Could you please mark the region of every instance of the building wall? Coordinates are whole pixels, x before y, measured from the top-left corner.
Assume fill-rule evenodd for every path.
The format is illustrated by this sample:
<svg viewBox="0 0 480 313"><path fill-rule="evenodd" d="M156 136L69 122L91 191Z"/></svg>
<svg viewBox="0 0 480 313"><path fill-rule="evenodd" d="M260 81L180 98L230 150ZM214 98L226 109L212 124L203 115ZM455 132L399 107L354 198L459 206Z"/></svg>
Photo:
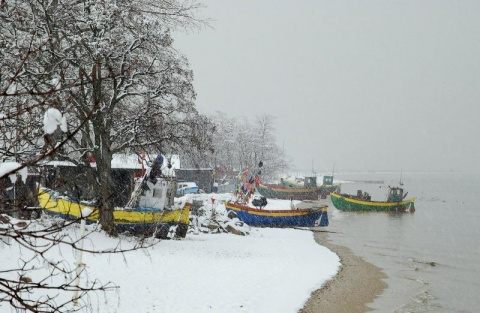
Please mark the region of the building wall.
<svg viewBox="0 0 480 313"><path fill-rule="evenodd" d="M185 181L186 182L196 182L199 188L208 193L212 193L213 181L213 169L175 169L175 175L177 179L177 182Z"/></svg>

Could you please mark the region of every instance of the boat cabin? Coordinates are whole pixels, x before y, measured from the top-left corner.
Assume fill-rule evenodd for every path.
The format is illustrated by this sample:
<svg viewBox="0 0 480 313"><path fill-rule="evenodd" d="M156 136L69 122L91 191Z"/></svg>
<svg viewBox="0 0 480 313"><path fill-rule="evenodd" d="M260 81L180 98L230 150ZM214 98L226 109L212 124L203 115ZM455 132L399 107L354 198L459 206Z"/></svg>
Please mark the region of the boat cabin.
<svg viewBox="0 0 480 313"><path fill-rule="evenodd" d="M316 176L312 176L310 177L305 177L304 182L304 187L306 188L310 188L317 187L317 178Z"/></svg>
<svg viewBox="0 0 480 313"><path fill-rule="evenodd" d="M403 189L398 187L389 187L389 191L387 199L387 202L399 202L403 200L405 198L406 194L403 193Z"/></svg>
<svg viewBox="0 0 480 313"><path fill-rule="evenodd" d="M164 179L157 179L153 180L140 178L134 183L141 189L140 193L138 197L138 203L131 203L136 207L155 209L163 209L168 206L168 194L169 182Z"/></svg>
<svg viewBox="0 0 480 313"><path fill-rule="evenodd" d="M325 175L323 178L323 185L333 185L333 176L331 175Z"/></svg>

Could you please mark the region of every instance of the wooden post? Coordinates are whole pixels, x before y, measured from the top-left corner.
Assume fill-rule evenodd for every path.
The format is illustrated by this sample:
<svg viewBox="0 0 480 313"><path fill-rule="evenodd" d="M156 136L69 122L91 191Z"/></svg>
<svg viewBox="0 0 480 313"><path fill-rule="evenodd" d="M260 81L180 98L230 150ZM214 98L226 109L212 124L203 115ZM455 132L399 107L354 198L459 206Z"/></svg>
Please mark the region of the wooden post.
<svg viewBox="0 0 480 313"><path fill-rule="evenodd" d="M74 305L78 305L78 296L80 289L79 290L80 280L80 276L82 271L85 266L86 265L82 262L83 250L83 239L85 232L85 227L86 223L85 218L82 218L80 228L79 250L77 250L76 265L76 271L75 286L77 287L74 292L73 299L73 301Z"/></svg>

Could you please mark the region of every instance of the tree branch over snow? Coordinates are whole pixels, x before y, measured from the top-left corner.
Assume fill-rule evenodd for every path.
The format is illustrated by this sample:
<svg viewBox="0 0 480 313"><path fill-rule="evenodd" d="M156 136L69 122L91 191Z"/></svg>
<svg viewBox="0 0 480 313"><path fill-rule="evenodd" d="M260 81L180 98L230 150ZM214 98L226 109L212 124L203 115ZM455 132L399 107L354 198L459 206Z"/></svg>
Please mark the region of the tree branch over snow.
<svg viewBox="0 0 480 313"><path fill-rule="evenodd" d="M0 6L0 124L0 162L16 162L19 166L0 175L0 182L6 177L46 160L67 160L77 164L89 165L88 156L93 155L97 161L97 167L84 166L95 179L91 181L102 204L99 208L103 230L113 234L113 206L111 200L116 191L111 182L111 159L114 152L138 153L142 150L166 153L177 150L187 144L192 150L207 151L212 149L210 121L196 110L193 77L186 58L173 48L170 30L174 28L188 28L205 26L206 22L195 16L201 6L197 1L164 1L160 0L120 1L105 1L69 0L63 1L1 1ZM50 253L63 245L75 251L96 254L110 253L117 254L148 247L156 243L148 238L137 238L134 244L124 248L119 241L117 246L100 249L79 247L80 240L87 240L95 231L91 231L81 238L72 238L64 234L65 230L75 228L77 220L52 225L14 220L0 213L0 246L21 251L22 257L17 265L10 268L0 267L0 305L8 303L17 311L40 312L72 312L88 308L90 293L116 289L115 285L110 282L104 284L94 279L85 287L77 287L74 282L80 274L66 262L49 258ZM68 125L67 131L58 130L47 134L43 129L42 118L48 109L58 110ZM64 295L74 290L79 290L78 300ZM74 301L82 304L72 308Z"/></svg>

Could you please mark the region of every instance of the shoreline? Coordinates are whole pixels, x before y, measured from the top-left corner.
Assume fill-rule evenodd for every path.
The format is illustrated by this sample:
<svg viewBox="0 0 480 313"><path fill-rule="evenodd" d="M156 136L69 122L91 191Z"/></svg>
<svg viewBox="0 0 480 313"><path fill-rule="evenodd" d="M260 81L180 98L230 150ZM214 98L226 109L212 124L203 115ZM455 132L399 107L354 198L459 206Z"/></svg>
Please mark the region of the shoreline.
<svg viewBox="0 0 480 313"><path fill-rule="evenodd" d="M320 289L313 291L304 306L298 313L314 313L318 312L327 313L336 313L353 312L364 313L373 310L367 305L371 303L389 286L383 279L387 278L386 274L379 268L372 264L367 262L360 257L355 255L349 248L331 243L328 239L328 233L324 232L313 231L315 241L319 244L326 247L338 255L340 259L341 266L337 275L323 285Z"/></svg>

